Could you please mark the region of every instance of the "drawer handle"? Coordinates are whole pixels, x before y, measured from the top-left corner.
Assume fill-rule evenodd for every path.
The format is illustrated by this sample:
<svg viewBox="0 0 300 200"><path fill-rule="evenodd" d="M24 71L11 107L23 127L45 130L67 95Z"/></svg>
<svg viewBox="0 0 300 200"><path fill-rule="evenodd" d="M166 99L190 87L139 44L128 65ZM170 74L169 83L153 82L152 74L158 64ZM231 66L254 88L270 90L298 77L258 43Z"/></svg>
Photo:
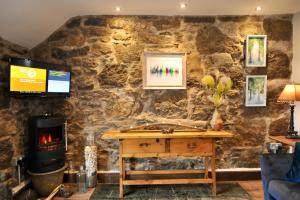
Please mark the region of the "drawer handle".
<svg viewBox="0 0 300 200"><path fill-rule="evenodd" d="M148 143L140 143L139 146L142 147L147 147L151 145Z"/></svg>
<svg viewBox="0 0 300 200"><path fill-rule="evenodd" d="M198 146L197 145L196 143L190 143L192 144L187 144L187 148L190 149L194 149Z"/></svg>

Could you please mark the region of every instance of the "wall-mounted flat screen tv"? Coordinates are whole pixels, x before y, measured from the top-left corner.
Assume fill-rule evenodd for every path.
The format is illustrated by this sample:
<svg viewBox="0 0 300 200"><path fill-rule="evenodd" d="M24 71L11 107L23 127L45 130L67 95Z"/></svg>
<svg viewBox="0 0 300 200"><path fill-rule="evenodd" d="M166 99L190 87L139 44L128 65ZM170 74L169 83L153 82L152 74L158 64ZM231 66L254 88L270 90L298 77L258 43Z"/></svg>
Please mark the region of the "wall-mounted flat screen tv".
<svg viewBox="0 0 300 200"><path fill-rule="evenodd" d="M13 92L34 93L45 93L46 91L46 73L47 73L46 69L37 68L14 65L10 65L10 91Z"/></svg>
<svg viewBox="0 0 300 200"><path fill-rule="evenodd" d="M63 96L67 97L70 96L71 76L71 72L69 67L54 64L44 63L26 59L14 58L9 58L9 91L10 95L15 96Z"/></svg>
<svg viewBox="0 0 300 200"><path fill-rule="evenodd" d="M70 81L71 73L66 71L49 70L48 73L48 85L47 92L50 93L69 93L70 91Z"/></svg>

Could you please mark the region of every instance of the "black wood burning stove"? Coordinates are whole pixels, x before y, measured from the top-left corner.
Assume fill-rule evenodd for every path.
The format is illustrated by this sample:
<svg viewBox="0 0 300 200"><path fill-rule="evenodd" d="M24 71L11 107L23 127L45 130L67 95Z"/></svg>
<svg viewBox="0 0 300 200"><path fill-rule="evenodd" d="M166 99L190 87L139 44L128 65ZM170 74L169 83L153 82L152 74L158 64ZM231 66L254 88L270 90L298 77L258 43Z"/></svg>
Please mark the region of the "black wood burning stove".
<svg viewBox="0 0 300 200"><path fill-rule="evenodd" d="M62 168L65 164L66 139L65 134L65 120L63 117L45 116L38 116L29 118L29 138L30 142L29 155L29 168L30 172L37 173L44 173L56 170Z"/></svg>

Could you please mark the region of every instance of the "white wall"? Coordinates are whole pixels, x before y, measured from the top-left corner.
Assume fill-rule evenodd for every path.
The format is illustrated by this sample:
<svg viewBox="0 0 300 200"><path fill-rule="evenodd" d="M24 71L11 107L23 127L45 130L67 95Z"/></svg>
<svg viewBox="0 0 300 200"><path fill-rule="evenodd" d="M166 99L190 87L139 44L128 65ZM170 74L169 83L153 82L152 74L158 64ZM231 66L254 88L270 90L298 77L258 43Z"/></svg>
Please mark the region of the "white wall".
<svg viewBox="0 0 300 200"><path fill-rule="evenodd" d="M292 80L293 80L298 83L300 83L300 12L298 12L298 13L294 15L293 22L293 56L292 67L293 65L292 72ZM296 105L295 112L295 130L299 131L300 129L300 103L299 101Z"/></svg>

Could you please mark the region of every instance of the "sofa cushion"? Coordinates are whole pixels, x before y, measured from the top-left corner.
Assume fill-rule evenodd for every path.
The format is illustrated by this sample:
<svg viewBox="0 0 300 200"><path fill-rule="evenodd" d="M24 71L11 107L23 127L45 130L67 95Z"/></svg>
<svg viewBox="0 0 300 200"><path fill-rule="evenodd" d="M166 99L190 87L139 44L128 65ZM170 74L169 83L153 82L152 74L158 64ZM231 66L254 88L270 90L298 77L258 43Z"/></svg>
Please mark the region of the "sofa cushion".
<svg viewBox="0 0 300 200"><path fill-rule="evenodd" d="M288 172L286 176L286 179L289 181L300 183L300 142L297 142L295 146L295 152L294 150L293 160L291 168Z"/></svg>
<svg viewBox="0 0 300 200"><path fill-rule="evenodd" d="M285 181L283 180L272 180L269 182L269 186L268 190L269 194L277 200L300 200L300 184L298 183Z"/></svg>
<svg viewBox="0 0 300 200"><path fill-rule="evenodd" d="M284 180L289 169L292 163L293 154L263 154L261 157L261 175L263 183L263 185L265 200L271 200L269 193L268 194L269 182L272 180Z"/></svg>

